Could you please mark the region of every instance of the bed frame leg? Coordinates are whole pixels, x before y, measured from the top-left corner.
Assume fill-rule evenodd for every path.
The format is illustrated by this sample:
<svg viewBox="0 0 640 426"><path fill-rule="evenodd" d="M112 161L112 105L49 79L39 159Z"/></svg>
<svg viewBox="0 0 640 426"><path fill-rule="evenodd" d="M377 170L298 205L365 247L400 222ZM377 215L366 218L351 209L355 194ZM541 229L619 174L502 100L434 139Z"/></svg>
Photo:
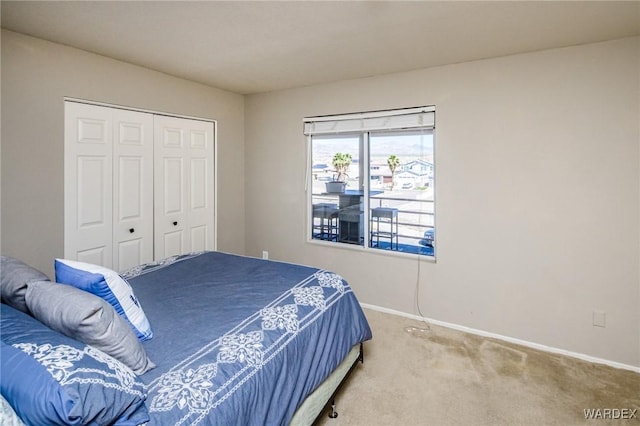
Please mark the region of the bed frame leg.
<svg viewBox="0 0 640 426"><path fill-rule="evenodd" d="M335 412L335 399L332 399L331 402L331 410L329 414L328 413L328 417L334 419L338 417L338 414L336 410Z"/></svg>
<svg viewBox="0 0 640 426"><path fill-rule="evenodd" d="M334 392L330 399L330 412L328 413L328 417L334 419L338 417L338 413L335 409L336 406L335 401L335 396L339 389L342 385L346 379L346 375L338 387ZM363 344L361 341L360 346L360 350L358 356L356 360L348 371L347 376L349 375L356 366L356 362L364 363L364 357ZM321 411L317 416L321 416Z"/></svg>

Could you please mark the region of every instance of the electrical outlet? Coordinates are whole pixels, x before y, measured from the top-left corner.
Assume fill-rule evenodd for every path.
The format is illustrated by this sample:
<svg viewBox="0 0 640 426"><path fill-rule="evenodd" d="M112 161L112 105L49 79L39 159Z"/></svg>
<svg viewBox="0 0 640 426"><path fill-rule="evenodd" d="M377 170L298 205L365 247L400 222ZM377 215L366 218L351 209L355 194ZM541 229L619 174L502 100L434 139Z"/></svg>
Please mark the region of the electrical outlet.
<svg viewBox="0 0 640 426"><path fill-rule="evenodd" d="M606 313L603 311L593 311L593 326L602 327L606 327Z"/></svg>
<svg viewBox="0 0 640 426"><path fill-rule="evenodd" d="M262 252L262 258L264 259L268 259L269 257L269 255L268 250L267 252L266 250Z"/></svg>

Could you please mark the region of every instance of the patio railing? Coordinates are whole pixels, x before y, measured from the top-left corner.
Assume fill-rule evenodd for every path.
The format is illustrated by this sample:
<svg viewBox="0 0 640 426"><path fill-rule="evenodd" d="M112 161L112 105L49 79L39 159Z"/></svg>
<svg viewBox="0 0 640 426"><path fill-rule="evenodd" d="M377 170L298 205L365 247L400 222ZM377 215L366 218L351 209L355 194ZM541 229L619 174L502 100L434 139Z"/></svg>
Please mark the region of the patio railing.
<svg viewBox="0 0 640 426"><path fill-rule="evenodd" d="M434 229L434 201L432 197L429 199L423 191L386 191L383 193L369 197L369 208L384 207L396 208L398 212L398 242L400 246L413 246L417 248L425 246L419 242L424 239L425 230ZM337 198L336 194L322 194L313 195L313 204L326 203L336 203ZM370 218L370 214L368 214L362 218Z"/></svg>

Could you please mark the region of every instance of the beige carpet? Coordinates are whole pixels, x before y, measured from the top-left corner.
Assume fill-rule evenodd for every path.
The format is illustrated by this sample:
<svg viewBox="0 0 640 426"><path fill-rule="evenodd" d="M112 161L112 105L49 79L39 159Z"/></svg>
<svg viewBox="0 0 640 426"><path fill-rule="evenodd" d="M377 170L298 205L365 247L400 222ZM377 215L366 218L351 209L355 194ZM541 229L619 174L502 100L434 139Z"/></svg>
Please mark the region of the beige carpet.
<svg viewBox="0 0 640 426"><path fill-rule="evenodd" d="M425 323L365 309L374 335L373 341L365 343L365 362L355 370L336 399L338 418L330 419L323 415L317 424L329 426L360 425L582 425L625 424L640 425L640 374L536 350L432 325L426 334L416 331L409 333L403 329L408 326L422 327ZM590 413L604 417L635 417L631 419L606 419L586 420L584 410L597 410Z"/></svg>

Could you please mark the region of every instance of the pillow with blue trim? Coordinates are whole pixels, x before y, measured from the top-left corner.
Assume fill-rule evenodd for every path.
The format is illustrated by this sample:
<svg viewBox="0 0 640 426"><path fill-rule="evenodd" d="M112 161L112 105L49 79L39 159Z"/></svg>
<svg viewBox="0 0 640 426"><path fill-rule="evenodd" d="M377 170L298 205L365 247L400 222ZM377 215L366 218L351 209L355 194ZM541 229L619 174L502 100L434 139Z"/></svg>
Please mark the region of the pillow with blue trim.
<svg viewBox="0 0 640 426"><path fill-rule="evenodd" d="M102 266L64 259L55 259L55 270L56 282L68 284L101 297L115 308L116 312L126 320L132 328L140 341L150 340L153 336L152 329L144 312L129 283L114 271Z"/></svg>
<svg viewBox="0 0 640 426"><path fill-rule="evenodd" d="M150 420L145 401L147 394L146 386L128 367L97 349L57 333L35 319L3 303L0 312L1 317L0 326L1 341L0 346L0 392L27 425L106 425L133 426L143 424Z"/></svg>

